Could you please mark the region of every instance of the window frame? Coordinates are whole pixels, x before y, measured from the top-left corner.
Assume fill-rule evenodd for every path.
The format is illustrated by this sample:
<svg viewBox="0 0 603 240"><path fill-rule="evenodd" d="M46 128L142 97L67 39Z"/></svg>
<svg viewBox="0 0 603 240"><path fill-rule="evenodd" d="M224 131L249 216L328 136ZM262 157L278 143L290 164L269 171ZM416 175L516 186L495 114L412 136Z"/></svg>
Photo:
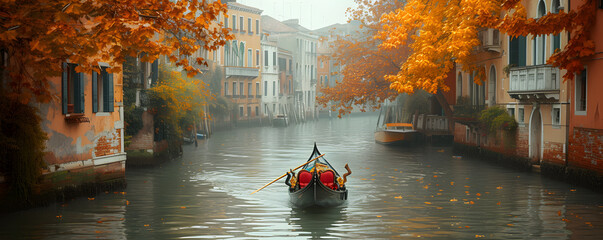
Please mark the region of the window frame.
<svg viewBox="0 0 603 240"><path fill-rule="evenodd" d="M553 127L554 128L559 128L561 125L561 105L559 104L553 104L551 110L551 124ZM555 114L555 110L557 110L557 116ZM556 120L556 116L558 118L556 122L555 120Z"/></svg>
<svg viewBox="0 0 603 240"><path fill-rule="evenodd" d="M587 95L588 89L588 72L586 67L584 67L584 69L579 75L575 76L574 91L574 111L575 109L574 114L576 115L580 115L584 116L587 115L588 106L588 93ZM582 78L584 78L583 82L584 88L584 95L582 98L582 93L579 94L578 89L579 88L578 84L578 80L579 78L582 83ZM583 105L583 110L578 110L580 105L578 105L583 97L584 101ZM582 76L585 75L584 77Z"/></svg>
<svg viewBox="0 0 603 240"><path fill-rule="evenodd" d="M85 114L85 78L84 73L78 73L74 70L78 65L73 63L63 62L62 65L62 79L61 83L62 103L61 101L62 109L62 114L66 115L77 114ZM70 112L70 105L72 105Z"/></svg>

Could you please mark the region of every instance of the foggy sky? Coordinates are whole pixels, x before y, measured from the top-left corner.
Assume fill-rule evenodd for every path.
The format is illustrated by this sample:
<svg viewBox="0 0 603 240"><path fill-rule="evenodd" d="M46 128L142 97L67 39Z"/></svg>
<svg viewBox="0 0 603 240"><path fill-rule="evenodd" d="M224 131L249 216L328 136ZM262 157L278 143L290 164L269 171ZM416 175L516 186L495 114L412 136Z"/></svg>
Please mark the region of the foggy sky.
<svg viewBox="0 0 603 240"><path fill-rule="evenodd" d="M313 30L337 23L347 23L346 9L349 7L355 7L356 5L353 0L237 0L238 3L258 8L264 10L261 15L268 15L276 19L281 21L294 18L300 19L300 24L308 29Z"/></svg>

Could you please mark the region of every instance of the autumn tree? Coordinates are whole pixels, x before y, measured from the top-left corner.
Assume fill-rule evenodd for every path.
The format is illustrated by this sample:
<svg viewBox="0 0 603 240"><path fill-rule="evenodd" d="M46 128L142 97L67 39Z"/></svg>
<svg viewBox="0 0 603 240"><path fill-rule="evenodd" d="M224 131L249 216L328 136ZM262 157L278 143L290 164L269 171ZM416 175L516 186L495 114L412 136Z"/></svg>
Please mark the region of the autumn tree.
<svg viewBox="0 0 603 240"><path fill-rule="evenodd" d="M405 59L408 55L408 50L404 45L396 48L385 50L379 48L381 41L373 37L383 28L379 20L381 15L401 7L403 3L399 1L394 2L383 0L376 1L356 0L358 8L347 10L351 20L357 20L361 22L361 28L357 33L346 35L335 35L326 40L330 42L330 46L333 51L332 58L341 71L336 73L341 75L343 79L332 87L323 88L316 101L326 107L330 104L331 110L339 110L339 116L351 111L354 105L365 106L371 109L377 109L382 102L388 99L393 100L399 93L389 88L390 83L384 79L385 75L396 73Z"/></svg>
<svg viewBox="0 0 603 240"><path fill-rule="evenodd" d="M76 71L81 72L99 71L98 63L102 61L112 66L109 72L121 72L121 65L127 56L137 57L144 51L143 61L150 62L162 55L169 56L170 60L193 75L199 73L186 58L201 48L208 50L215 50L231 37L226 29L222 28L221 24L212 24L220 13L227 13L226 5L218 1L191 1L145 0L120 1L106 0L84 0L80 1L64 0L47 1L33 0L0 0L0 24L3 29L0 33L0 49L7 53L9 58L7 81L10 88L7 92L10 98L26 103L33 97L36 101L47 102L54 96L49 90L47 78L57 76L61 73L61 62L69 62L78 64ZM197 64L205 64L205 58L195 58Z"/></svg>
<svg viewBox="0 0 603 240"><path fill-rule="evenodd" d="M385 50L394 50L402 46L409 46L412 53L396 73L384 76L391 84L391 88L402 93L411 93L420 88L434 94L439 90L448 91L451 87L444 84L444 80L456 62L467 72L478 72L474 82L482 84L485 74L482 68L478 68L475 63L476 50L480 42L478 38L478 29L484 27L495 28L513 37L533 35L556 34L562 31L570 32L571 38L563 50L552 55L546 62L558 68L568 70L563 79L572 79L574 74L582 70L581 58L594 54L594 41L587 39L593 26L596 6L594 0L588 0L576 10L572 10L567 13L562 10L558 13L549 13L538 19L528 18L525 9L519 0L458 0L454 1L442 0L409 0L404 7L383 15L381 21L383 28L376 37L384 42L379 46Z"/></svg>
<svg viewBox="0 0 603 240"><path fill-rule="evenodd" d="M122 64L127 57L138 57L145 62L151 62L161 55L167 56L175 65L185 70L191 75L199 73L188 60L191 55L200 49L215 50L233 37L216 21L219 14L227 14L227 6L219 1L132 0L128 1L102 0L55 0L51 1L33 0L0 0L0 114L0 171L14 173L13 186L26 196L30 192L28 188L40 173L39 166L43 164L42 158L46 136L40 127L41 118L37 114L37 109L28 105L31 101L46 103L53 100L59 101L58 93L50 90L49 78L61 76L63 62L68 62L78 64L75 70L81 72L99 71L99 61L113 66L107 72L120 72ZM195 62L200 65L206 64L204 58L195 58Z"/></svg>

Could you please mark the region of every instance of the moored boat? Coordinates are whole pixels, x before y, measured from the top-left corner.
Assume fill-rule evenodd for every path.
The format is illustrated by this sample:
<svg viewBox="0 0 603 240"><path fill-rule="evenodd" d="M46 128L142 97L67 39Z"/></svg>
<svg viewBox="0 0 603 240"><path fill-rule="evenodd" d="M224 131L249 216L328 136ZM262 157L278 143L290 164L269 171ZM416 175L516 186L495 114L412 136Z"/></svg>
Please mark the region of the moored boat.
<svg viewBox="0 0 603 240"><path fill-rule="evenodd" d="M412 143L416 141L419 133L414 129L412 124L408 123L387 123L381 128L376 130L374 135L375 137L375 141L382 144L393 144Z"/></svg>
<svg viewBox="0 0 603 240"><path fill-rule="evenodd" d="M347 164L345 167L348 172L341 177L325 158L323 158L315 145L312 154L308 160L308 163L296 174L292 171L288 173L286 183L289 187L290 202L295 206L302 208L314 206L329 207L341 205L347 201L348 195L348 191L345 186L347 176L352 173Z"/></svg>

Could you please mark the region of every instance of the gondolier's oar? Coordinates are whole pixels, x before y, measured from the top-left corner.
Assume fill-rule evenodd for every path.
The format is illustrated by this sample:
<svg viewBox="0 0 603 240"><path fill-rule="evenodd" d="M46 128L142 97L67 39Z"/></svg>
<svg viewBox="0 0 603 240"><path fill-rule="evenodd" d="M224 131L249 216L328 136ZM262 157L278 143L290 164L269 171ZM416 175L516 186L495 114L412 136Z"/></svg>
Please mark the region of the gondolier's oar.
<svg viewBox="0 0 603 240"><path fill-rule="evenodd" d="M272 181L260 188L251 193L252 194L253 194L259 191L275 182L279 180L287 175L287 173L284 174L276 179ZM316 160L321 157L325 155L326 154L323 154L319 156L313 159L312 159L301 165L292 170L293 171L294 171L306 165L311 162Z"/></svg>

